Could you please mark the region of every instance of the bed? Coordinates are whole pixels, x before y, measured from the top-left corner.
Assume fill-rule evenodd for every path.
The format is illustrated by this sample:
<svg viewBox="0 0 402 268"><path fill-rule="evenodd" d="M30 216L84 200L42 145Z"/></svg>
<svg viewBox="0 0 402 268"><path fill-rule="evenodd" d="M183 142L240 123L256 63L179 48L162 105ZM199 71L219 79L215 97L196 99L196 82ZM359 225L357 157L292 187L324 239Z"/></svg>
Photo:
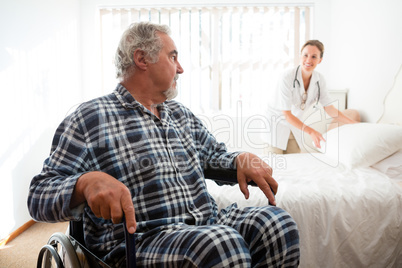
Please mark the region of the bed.
<svg viewBox="0 0 402 268"><path fill-rule="evenodd" d="M209 119L209 126L214 133L224 141L229 142L230 149L238 150L244 148L259 155L274 168L274 178L279 182L279 189L276 197L277 205L290 213L299 227L301 258L300 267L402 267L402 109L396 101L402 99L402 71L398 72L394 86L387 95L384 104L384 113L376 124L364 123L356 125L346 125L326 132L327 143L321 152L311 151L307 153L284 155L262 155L261 146L250 146L250 141L256 132L249 120L226 120L221 117ZM208 189L221 209L236 201L239 206L265 206L268 202L258 188L250 187L250 199L246 201L237 186L219 186L213 181L207 180ZM224 127L213 125L219 120L230 123ZM247 135L238 130L245 127L252 128ZM241 142L232 142L238 134L243 134ZM236 130L225 133L224 129L234 129Z"/></svg>

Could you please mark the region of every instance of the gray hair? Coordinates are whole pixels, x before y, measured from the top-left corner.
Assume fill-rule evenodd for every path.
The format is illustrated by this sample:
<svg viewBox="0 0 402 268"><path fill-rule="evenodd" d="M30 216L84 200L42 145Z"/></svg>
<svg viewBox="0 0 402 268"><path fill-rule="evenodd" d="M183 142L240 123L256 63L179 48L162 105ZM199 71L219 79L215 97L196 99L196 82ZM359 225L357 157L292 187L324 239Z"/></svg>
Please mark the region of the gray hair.
<svg viewBox="0 0 402 268"><path fill-rule="evenodd" d="M159 53L163 47L163 44L160 38L156 33L159 32L170 35L170 29L168 26L155 24L151 22L138 22L136 23L132 23L125 31L122 36L115 54L116 77L122 79L126 78L129 74L129 70L131 66L135 66L135 63L133 59L134 51L138 49L142 50L152 63L157 63Z"/></svg>

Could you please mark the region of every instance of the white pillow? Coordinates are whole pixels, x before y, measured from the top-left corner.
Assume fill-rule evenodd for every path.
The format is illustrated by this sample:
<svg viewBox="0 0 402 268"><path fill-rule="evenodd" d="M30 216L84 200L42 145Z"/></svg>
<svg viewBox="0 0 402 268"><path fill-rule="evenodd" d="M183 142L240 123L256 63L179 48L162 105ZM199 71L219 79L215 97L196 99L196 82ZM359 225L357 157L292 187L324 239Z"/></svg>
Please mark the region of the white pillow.
<svg viewBox="0 0 402 268"><path fill-rule="evenodd" d="M402 148L402 127L394 125L365 123L358 123L356 124L348 124L331 130L326 133L326 142L321 144L321 152L325 154L325 156L333 161L338 161L350 167L367 167L372 165L389 156Z"/></svg>
<svg viewBox="0 0 402 268"><path fill-rule="evenodd" d="M402 180L402 150L399 150L390 156L384 159L373 165L371 166L374 168L380 171L388 176L388 177Z"/></svg>

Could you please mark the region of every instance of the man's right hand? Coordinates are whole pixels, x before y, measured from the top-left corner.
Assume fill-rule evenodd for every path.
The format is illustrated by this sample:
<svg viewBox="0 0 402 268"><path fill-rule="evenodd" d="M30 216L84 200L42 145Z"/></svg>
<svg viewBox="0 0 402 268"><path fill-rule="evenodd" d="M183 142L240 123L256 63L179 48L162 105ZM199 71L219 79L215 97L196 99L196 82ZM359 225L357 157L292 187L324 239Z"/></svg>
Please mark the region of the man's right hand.
<svg viewBox="0 0 402 268"><path fill-rule="evenodd" d="M77 181L70 204L70 208L73 208L86 201L96 217L100 217L106 219L111 219L113 223L121 223L124 213L127 229L131 234L135 232L136 228L135 212L130 191L125 185L113 177L103 172L94 171L82 175Z"/></svg>

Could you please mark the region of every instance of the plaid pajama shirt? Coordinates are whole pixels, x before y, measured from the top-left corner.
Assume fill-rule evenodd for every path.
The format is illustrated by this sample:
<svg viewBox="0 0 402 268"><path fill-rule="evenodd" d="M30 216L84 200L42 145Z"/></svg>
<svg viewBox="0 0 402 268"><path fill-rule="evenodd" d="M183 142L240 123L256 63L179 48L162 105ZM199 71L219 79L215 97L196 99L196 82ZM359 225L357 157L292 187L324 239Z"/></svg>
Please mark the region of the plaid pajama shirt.
<svg viewBox="0 0 402 268"><path fill-rule="evenodd" d="M35 220L50 222L77 220L82 218L86 243L89 249L112 266L120 266L124 259L124 232L121 224L114 225L111 221L97 218L86 204L70 210L69 204L77 179L86 172L103 171L121 181L130 189L136 211L137 229L136 236L138 265L146 267L206 267L297 266L299 260L298 233L296 225L290 216L280 208L272 207L238 209L235 204L219 213L215 202L207 191L202 169L206 165L223 168L234 168L234 160L238 153L228 153L224 144L218 143L197 118L187 109L175 101L168 101L155 107L160 112L160 119L135 100L123 86L119 84L114 92L83 104L63 121L55 133L50 156L46 159L41 173L32 179L28 200L29 211Z"/></svg>

